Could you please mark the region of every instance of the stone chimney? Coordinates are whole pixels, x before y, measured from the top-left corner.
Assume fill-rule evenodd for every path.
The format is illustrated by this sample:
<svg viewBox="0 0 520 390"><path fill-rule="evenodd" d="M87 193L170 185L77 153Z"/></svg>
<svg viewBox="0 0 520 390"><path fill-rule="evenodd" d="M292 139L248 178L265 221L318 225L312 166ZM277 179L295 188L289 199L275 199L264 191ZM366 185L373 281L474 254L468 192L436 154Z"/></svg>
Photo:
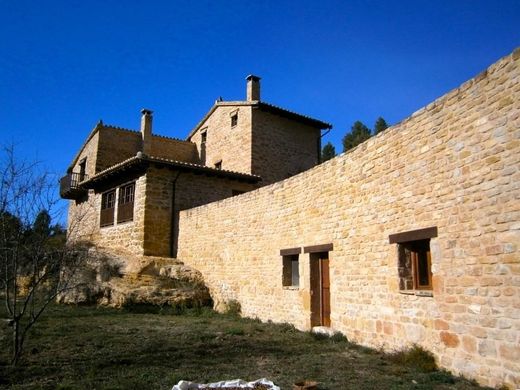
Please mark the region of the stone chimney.
<svg viewBox="0 0 520 390"><path fill-rule="evenodd" d="M247 83L247 91L246 100L249 101L260 101L260 77L258 77L254 75L250 75L246 77Z"/></svg>
<svg viewBox="0 0 520 390"><path fill-rule="evenodd" d="M147 155L151 155L152 141L152 121L153 117L152 115L153 111L146 109L142 109L141 112L142 113L141 120L141 126L142 146L142 150L143 154Z"/></svg>

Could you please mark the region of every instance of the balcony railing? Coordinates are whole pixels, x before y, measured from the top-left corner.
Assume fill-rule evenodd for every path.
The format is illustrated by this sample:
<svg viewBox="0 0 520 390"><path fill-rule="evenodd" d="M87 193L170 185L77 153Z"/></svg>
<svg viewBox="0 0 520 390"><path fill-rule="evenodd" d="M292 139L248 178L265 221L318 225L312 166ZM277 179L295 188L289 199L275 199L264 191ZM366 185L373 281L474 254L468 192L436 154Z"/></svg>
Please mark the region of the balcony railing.
<svg viewBox="0 0 520 390"><path fill-rule="evenodd" d="M65 199L78 199L86 194L86 190L80 187L79 183L87 179L89 177L83 173L70 173L60 179L60 196Z"/></svg>

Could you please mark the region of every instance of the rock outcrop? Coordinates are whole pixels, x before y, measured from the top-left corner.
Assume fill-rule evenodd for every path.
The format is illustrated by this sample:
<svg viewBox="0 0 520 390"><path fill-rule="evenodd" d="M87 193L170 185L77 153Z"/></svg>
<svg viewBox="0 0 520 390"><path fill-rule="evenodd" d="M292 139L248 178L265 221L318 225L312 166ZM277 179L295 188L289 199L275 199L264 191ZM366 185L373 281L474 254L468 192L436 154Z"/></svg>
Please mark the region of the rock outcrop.
<svg viewBox="0 0 520 390"><path fill-rule="evenodd" d="M149 256L137 256L129 253L115 252L100 247L90 247L88 251L88 259L85 266L75 276L75 283L78 287L60 296L58 300L60 303L75 304L98 304L116 307L147 304L161 306L179 306L188 307L210 305L211 299L200 272L175 259Z"/></svg>

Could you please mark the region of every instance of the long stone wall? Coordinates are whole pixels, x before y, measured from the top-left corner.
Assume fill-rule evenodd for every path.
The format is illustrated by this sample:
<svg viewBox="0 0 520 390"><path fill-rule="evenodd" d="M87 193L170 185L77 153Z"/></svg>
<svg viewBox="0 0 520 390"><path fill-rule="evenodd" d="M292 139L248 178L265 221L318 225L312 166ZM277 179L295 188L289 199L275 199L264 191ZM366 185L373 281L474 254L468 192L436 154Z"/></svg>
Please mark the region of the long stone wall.
<svg viewBox="0 0 520 390"><path fill-rule="evenodd" d="M232 299L239 300L244 315L279 322L290 322L302 329L310 328L310 254L301 254L299 265L300 283L298 288L282 287L282 249L332 243L330 261L331 326L360 344L391 349L416 343L432 351L442 367L478 380L482 384L497 386L503 383L520 388L520 50L516 50L471 80L351 151L289 179L242 195L180 212L179 259L202 272L217 305ZM397 244L389 244L389 235L429 227L437 227L438 235L430 240L433 287L431 296L402 294L399 289Z"/></svg>

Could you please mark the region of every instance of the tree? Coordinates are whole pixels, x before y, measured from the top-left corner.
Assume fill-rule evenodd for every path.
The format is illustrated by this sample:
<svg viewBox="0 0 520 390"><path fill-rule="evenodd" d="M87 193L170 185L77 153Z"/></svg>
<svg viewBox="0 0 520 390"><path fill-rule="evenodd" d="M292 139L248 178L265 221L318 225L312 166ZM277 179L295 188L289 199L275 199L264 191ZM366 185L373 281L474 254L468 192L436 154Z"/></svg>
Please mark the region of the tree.
<svg viewBox="0 0 520 390"><path fill-rule="evenodd" d="M336 154L335 148L330 141L325 145L323 147L321 153L321 161L324 162L333 158L337 155Z"/></svg>
<svg viewBox="0 0 520 390"><path fill-rule="evenodd" d="M0 157L0 295L4 301L12 333L12 358L11 362L14 366L19 362L28 333L48 306L58 295L77 287L75 276L87 256L76 248L60 244L50 244L54 234L51 226L52 212L57 206L56 185L57 181L49 174L40 170L39 164L16 160L13 147L4 147Z"/></svg>
<svg viewBox="0 0 520 390"><path fill-rule="evenodd" d="M376 121L374 127L374 135L377 134L378 134L388 128L389 126L383 117L379 117Z"/></svg>
<svg viewBox="0 0 520 390"><path fill-rule="evenodd" d="M345 135L342 141L343 145L343 150L344 152L351 149L370 138L371 132L369 128L360 121L356 121L352 126L350 132Z"/></svg>
<svg viewBox="0 0 520 390"><path fill-rule="evenodd" d="M33 233L40 237L49 237L51 234L51 217L47 210L41 210L36 217L35 221L33 225Z"/></svg>

